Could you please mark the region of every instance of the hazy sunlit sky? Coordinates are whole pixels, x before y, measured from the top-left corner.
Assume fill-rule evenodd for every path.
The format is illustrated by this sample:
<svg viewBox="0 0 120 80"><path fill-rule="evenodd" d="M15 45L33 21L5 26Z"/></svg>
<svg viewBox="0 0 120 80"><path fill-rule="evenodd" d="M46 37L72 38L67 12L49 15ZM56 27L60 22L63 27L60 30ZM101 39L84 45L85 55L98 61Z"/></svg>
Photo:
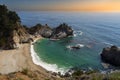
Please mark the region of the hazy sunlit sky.
<svg viewBox="0 0 120 80"><path fill-rule="evenodd" d="M60 11L58 10L69 11L120 11L120 0L0 0L0 4L4 4L8 6L10 8L8 9L17 10L56 10Z"/></svg>

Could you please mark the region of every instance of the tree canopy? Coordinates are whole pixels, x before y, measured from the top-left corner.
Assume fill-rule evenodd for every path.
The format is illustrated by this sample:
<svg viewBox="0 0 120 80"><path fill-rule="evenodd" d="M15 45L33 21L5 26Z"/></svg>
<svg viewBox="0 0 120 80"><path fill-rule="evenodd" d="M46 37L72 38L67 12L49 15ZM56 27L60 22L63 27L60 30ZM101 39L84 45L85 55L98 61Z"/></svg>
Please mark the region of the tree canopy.
<svg viewBox="0 0 120 80"><path fill-rule="evenodd" d="M16 27L17 22L20 22L20 19L16 12L8 10L6 6L4 5L0 5L0 47L1 47L5 45L7 45L7 43L10 38L11 37L12 37L13 30L15 30L17 26Z"/></svg>
<svg viewBox="0 0 120 80"><path fill-rule="evenodd" d="M10 29L15 28L14 24L17 22L20 22L20 19L16 12L13 11L9 11L5 5L0 5L0 30L1 30L5 29L3 30L10 28Z"/></svg>

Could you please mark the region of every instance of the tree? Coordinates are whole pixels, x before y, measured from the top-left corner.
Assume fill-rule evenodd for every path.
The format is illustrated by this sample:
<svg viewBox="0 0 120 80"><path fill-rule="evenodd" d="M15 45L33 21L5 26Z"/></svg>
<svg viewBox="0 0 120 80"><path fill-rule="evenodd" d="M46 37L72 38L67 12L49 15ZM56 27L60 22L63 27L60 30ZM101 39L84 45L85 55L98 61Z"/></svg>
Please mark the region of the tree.
<svg viewBox="0 0 120 80"><path fill-rule="evenodd" d="M7 14L8 10L6 6L4 5L0 5L0 16L5 15Z"/></svg>
<svg viewBox="0 0 120 80"><path fill-rule="evenodd" d="M12 42L13 31L16 29L17 25L16 27L18 21L19 23L20 21L20 19L16 12L12 11L9 11L5 5L0 5L0 48L4 46L5 48L5 46L9 47L7 46L14 47L10 45L14 43L9 43L10 38Z"/></svg>
<svg viewBox="0 0 120 80"><path fill-rule="evenodd" d="M20 18L19 17L16 13L17 12L11 11L9 11L8 14L9 21L12 23L20 22Z"/></svg>

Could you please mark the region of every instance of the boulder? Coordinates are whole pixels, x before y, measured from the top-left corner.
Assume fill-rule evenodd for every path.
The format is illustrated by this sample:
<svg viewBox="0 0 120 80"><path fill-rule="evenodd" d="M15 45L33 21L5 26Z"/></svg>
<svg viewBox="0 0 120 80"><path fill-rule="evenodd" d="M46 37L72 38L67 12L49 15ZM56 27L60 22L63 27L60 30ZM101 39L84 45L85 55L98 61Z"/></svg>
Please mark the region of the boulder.
<svg viewBox="0 0 120 80"><path fill-rule="evenodd" d="M119 48L116 46L112 46L110 47L104 48L101 54L101 59L105 62L116 66L120 66L120 48Z"/></svg>

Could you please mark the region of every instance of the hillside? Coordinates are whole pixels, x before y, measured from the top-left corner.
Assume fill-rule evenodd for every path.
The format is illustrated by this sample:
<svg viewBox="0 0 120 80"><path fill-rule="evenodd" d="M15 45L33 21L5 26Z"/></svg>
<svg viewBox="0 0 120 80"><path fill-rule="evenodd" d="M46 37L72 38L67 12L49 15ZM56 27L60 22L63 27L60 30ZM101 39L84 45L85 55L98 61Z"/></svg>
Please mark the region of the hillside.
<svg viewBox="0 0 120 80"><path fill-rule="evenodd" d="M30 37L28 33L21 24L21 22L19 17L16 13L16 12L8 10L6 6L4 5L0 5L0 48L3 49L13 49L18 47L18 45L24 41L25 41Z"/></svg>

